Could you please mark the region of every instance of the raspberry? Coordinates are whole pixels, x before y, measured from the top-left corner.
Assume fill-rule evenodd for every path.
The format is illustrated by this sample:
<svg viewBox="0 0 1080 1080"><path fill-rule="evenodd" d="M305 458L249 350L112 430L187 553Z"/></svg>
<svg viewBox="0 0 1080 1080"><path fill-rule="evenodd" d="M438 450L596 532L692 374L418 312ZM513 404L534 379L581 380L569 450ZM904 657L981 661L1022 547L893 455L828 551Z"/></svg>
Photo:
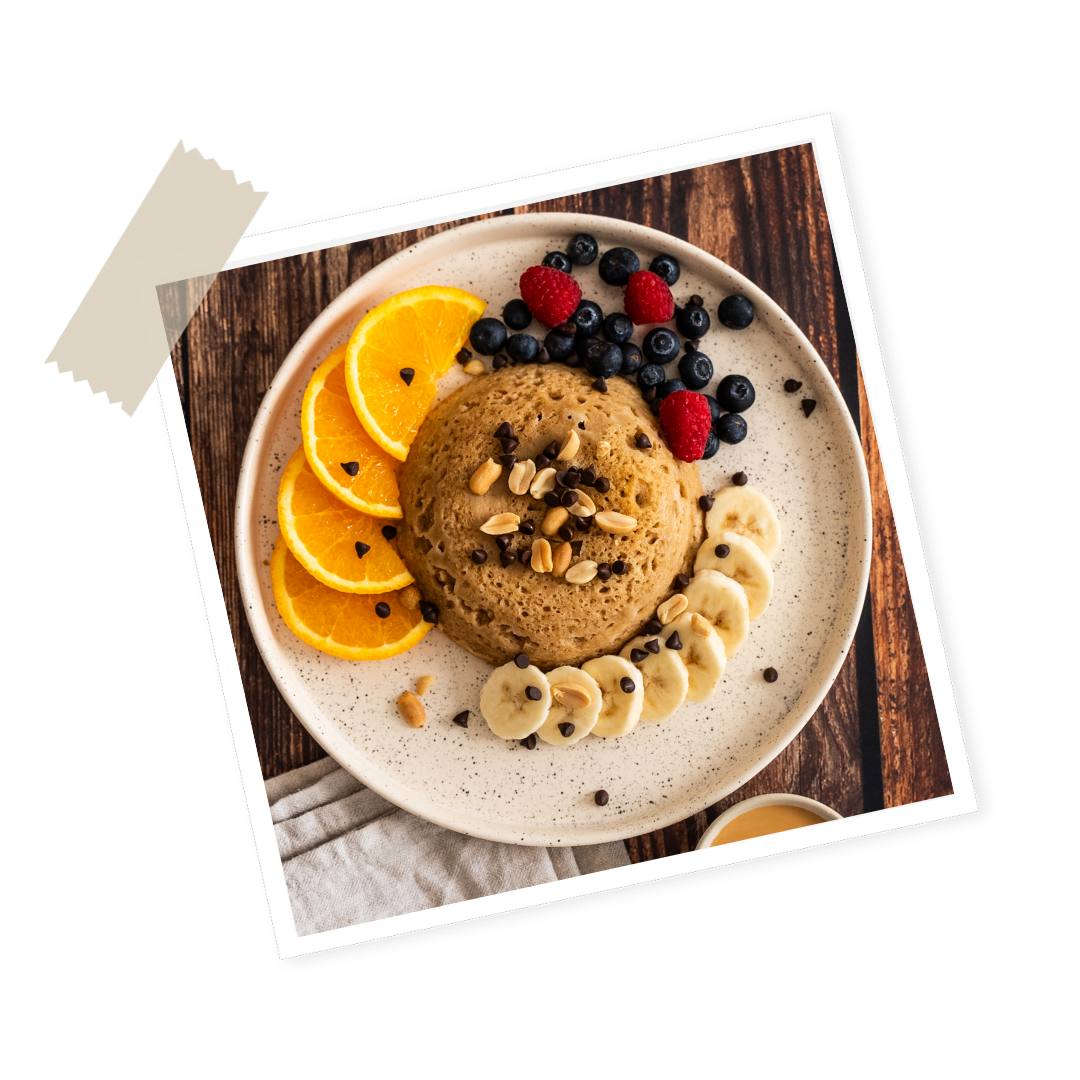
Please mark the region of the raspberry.
<svg viewBox="0 0 1080 1080"><path fill-rule="evenodd" d="M660 408L660 422L665 437L674 455L681 460L690 462L702 459L711 427L711 411L705 395L687 390L677 390L664 398Z"/></svg>
<svg viewBox="0 0 1080 1080"><path fill-rule="evenodd" d="M581 298L581 289L571 274L551 267L533 266L526 270L520 278L519 287L522 298L533 316L550 329L565 323L577 309Z"/></svg>
<svg viewBox="0 0 1080 1080"><path fill-rule="evenodd" d="M667 283L656 274L650 271L638 271L631 276L627 284L624 297L624 310L636 325L651 323L666 323L674 317L675 311L673 296Z"/></svg>

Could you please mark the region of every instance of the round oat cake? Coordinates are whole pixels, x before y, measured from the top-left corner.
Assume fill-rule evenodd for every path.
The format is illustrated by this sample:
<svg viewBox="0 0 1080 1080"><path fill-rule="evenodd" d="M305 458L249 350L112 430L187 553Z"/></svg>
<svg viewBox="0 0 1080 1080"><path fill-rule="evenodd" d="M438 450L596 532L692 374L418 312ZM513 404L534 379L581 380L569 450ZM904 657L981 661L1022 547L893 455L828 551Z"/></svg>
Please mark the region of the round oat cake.
<svg viewBox="0 0 1080 1080"><path fill-rule="evenodd" d="M523 652L540 668L582 663L604 653L615 653L653 617L658 604L673 593L675 575L692 572L693 557L704 535L704 516L697 502L702 492L697 467L672 456L636 386L614 377L606 394L592 388L593 379L583 371L556 364L511 366L476 378L447 397L424 419L399 480L405 521L400 533L400 552L425 599L439 606L439 626L455 643L496 666ZM611 482L607 493L582 485L599 512L612 510L636 519L637 526L625 536L605 533L594 521L586 531L574 531L571 562L626 563L629 572L576 585L552 573L538 573L518 560L504 568L496 538L479 530L494 515L510 512L535 525L534 535L512 532L508 554L516 555L542 538L541 525L549 509L540 498L510 492L506 467L484 495L472 494L469 478L490 457L497 462L504 451L494 432L508 422L520 444L513 450L518 460L534 459L554 440L558 445L573 430L581 443L573 459L552 464L559 469L592 467ZM648 435L652 449L638 449L635 440L640 433ZM477 565L472 556L479 549L487 558ZM553 552L565 541L550 536Z"/></svg>

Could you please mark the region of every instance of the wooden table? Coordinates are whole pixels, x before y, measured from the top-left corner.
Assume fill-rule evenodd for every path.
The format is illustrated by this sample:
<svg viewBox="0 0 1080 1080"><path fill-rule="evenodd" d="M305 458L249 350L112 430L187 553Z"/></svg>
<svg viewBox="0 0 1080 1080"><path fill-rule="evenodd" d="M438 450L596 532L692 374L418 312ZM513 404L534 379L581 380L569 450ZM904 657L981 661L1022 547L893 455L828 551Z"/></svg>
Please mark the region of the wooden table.
<svg viewBox="0 0 1080 1080"><path fill-rule="evenodd" d="M744 798L770 792L792 792L818 799L846 816L949 794L952 790L900 553L811 147L801 146L504 211L508 213L571 211L621 218L665 231L721 258L767 291L807 334L837 381L860 431L870 477L874 515L874 551L868 598L853 646L831 691L799 736L749 783L710 809L676 825L626 841L633 861L689 851L716 814ZM248 433L266 389L292 346L315 317L352 282L397 251L460 221L220 273L172 354L260 759L266 778L326 756L290 711L265 669L244 616L233 557L233 510L238 473Z"/></svg>

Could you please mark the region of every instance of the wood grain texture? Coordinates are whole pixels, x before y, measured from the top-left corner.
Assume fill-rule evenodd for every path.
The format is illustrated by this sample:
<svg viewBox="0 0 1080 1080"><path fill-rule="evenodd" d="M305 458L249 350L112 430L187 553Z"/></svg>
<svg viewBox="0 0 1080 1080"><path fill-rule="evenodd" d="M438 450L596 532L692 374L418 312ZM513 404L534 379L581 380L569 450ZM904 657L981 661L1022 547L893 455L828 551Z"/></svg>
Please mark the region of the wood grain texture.
<svg viewBox="0 0 1080 1080"><path fill-rule="evenodd" d="M264 777L270 777L325 756L285 705L262 662L243 615L232 550L232 514L239 468L248 433L269 382L302 332L342 290L384 259L430 235L463 223L458 221L221 273L172 353ZM549 211L592 213L640 223L689 241L740 270L772 296L805 332L839 381L842 353L855 347L837 309L844 311L825 209L810 146L802 146L511 209L502 213ZM874 610L874 635L907 635L882 651L888 672L877 662L883 745L888 743L887 806L947 792L948 778L915 627L906 588L891 519L887 501L875 507L875 576L883 611ZM830 693L805 729L781 755L735 794L692 819L626 842L635 861L691 850L710 821L729 805L756 794L783 791L816 797L846 816L864 811L864 787L880 789L881 777L864 786L866 768L878 770L876 738L870 754L861 740L856 655L852 648ZM876 465L863 433L872 475ZM873 490L886 498L883 477Z"/></svg>

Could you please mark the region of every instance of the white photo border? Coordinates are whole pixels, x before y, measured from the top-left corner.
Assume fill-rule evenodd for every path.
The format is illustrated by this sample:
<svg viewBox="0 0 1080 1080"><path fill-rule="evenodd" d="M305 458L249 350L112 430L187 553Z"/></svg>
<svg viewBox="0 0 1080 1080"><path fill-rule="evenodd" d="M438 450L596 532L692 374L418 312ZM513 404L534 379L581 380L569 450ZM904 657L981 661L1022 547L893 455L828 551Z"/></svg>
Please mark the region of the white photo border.
<svg viewBox="0 0 1080 1080"><path fill-rule="evenodd" d="M564 899L975 812L977 804L887 380L831 118L825 114L342 216L244 236L222 271L317 250L808 143L812 145L874 425L954 794L826 823L813 830L795 830L637 864L302 937L296 933L211 540L172 365L166 362L155 384L168 433L238 763L279 954L283 959Z"/></svg>

